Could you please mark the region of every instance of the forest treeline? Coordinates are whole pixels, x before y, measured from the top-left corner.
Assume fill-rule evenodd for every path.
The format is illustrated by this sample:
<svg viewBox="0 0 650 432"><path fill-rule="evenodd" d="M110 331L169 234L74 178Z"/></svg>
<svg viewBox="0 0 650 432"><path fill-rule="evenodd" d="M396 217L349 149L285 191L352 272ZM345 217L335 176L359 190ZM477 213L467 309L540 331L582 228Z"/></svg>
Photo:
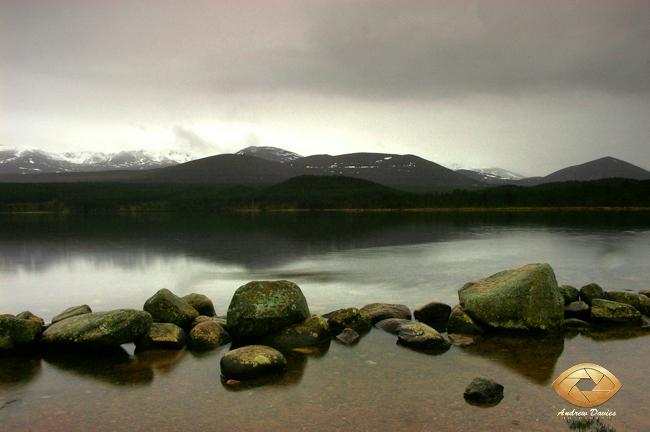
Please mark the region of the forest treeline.
<svg viewBox="0 0 650 432"><path fill-rule="evenodd" d="M450 193L427 193L421 194L403 191L360 179L338 176L299 176L276 185L264 187L161 184L87 183L0 183L0 212L65 211L74 212L125 211L204 211L294 209L320 210L325 209L358 209L483 208L487 209L504 208L629 207L650 207L650 180L610 179L586 182L571 182L547 184L530 187L507 185L472 191L458 189Z"/></svg>

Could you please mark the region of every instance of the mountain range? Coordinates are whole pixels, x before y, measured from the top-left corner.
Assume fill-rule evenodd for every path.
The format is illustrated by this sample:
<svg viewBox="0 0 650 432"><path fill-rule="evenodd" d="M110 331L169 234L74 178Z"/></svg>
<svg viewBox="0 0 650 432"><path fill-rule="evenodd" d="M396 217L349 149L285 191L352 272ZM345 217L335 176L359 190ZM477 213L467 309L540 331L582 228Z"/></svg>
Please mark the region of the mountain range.
<svg viewBox="0 0 650 432"><path fill-rule="evenodd" d="M453 170L417 156L377 153L356 153L333 156L323 155L302 156L279 148L250 146L234 154L224 154L193 160L189 154L171 152L156 154L140 151L114 153L74 153L54 154L35 149L16 149L0 146L0 182L49 182L116 181L134 183L157 183L269 185L302 175L337 175L359 178L390 186L423 190L430 188L475 188L506 184L529 186L551 182L586 181L615 177L641 180L650 179L650 172L619 159L608 157L563 169L543 177L526 178L499 168L475 170Z"/></svg>

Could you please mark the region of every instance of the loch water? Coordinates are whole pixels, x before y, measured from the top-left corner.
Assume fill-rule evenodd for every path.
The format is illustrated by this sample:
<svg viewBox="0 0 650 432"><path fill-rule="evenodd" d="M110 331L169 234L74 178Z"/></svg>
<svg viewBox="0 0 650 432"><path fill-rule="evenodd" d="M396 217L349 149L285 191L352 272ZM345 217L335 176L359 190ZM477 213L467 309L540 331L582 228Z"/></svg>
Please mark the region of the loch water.
<svg viewBox="0 0 650 432"><path fill-rule="evenodd" d="M219 315L225 315L234 290L249 281L287 279L299 284L314 314L376 302L401 303L413 310L433 300L457 305L457 292L465 283L531 263L550 263L560 285L582 286L595 281L606 290L639 291L650 287L650 213L602 211L558 212L283 212L219 214L209 213L183 214L157 213L86 215L56 214L0 214L0 313L18 314L26 309L48 321L68 307L87 303L94 311L141 307L161 287L181 296L194 292L208 295ZM597 409L617 413L604 422L617 431L650 430L645 401L650 382L645 371L650 332L630 329L530 337L506 335L484 337L473 346L452 348L441 356L421 353L396 345L396 336L374 329L352 347L336 343L290 354L286 372L230 387L220 378L219 361L229 346L201 354L185 350L135 352L131 343L109 354L0 354L0 430L5 431L179 431L183 430L440 431L569 431L569 425L556 414L578 408L561 398L550 385L563 371L579 363L594 363L606 368L623 384L620 391ZM494 407L480 407L465 403L463 391L475 376L489 376L505 386L504 399Z"/></svg>

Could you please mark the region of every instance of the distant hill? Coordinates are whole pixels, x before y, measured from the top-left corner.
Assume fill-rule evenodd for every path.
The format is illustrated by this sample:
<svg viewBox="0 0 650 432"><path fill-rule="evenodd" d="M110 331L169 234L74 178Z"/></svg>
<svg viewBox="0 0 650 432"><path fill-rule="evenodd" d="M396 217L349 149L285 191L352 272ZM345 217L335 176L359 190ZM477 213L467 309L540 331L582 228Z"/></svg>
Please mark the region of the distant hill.
<svg viewBox="0 0 650 432"><path fill-rule="evenodd" d="M650 172L627 162L611 157L605 157L590 162L565 168L543 177L537 181L537 184L548 183L572 181L587 181L611 178L621 178L639 180L645 180L650 179Z"/></svg>
<svg viewBox="0 0 650 432"><path fill-rule="evenodd" d="M489 184L503 184L522 179L524 178L524 176L499 168L479 168L475 169L457 169L455 172L476 180Z"/></svg>
<svg viewBox="0 0 650 432"><path fill-rule="evenodd" d="M271 161L282 163L291 161L302 158L303 156L289 151L274 147L250 146L235 153L235 154L252 156Z"/></svg>

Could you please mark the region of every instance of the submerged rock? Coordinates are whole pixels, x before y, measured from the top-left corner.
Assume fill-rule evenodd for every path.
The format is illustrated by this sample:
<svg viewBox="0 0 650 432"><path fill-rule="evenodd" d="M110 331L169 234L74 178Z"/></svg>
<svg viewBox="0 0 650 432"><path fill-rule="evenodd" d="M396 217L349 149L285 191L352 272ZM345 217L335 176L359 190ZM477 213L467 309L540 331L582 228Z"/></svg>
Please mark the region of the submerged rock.
<svg viewBox="0 0 650 432"><path fill-rule="evenodd" d="M192 293L182 297L180 299L186 302L195 309L202 315L210 317L214 317L216 314L213 303L207 296L200 294L196 293Z"/></svg>
<svg viewBox="0 0 650 432"><path fill-rule="evenodd" d="M144 305L143 310L151 314L154 322L161 323L172 323L182 328L186 331L190 331L193 320L199 316L198 311L168 289L163 288L147 300Z"/></svg>
<svg viewBox="0 0 650 432"><path fill-rule="evenodd" d="M234 349L223 356L220 362L221 372L225 379L243 380L281 371L286 367L287 361L283 354L271 347L260 345L250 345L240 348Z"/></svg>
<svg viewBox="0 0 650 432"><path fill-rule="evenodd" d="M585 302L581 301L575 301L565 306L564 310L565 318L587 319L590 317L591 309Z"/></svg>
<svg viewBox="0 0 650 432"><path fill-rule="evenodd" d="M87 305L81 305L77 306L74 306L66 309L62 312L52 318L52 324L53 324L71 317L86 314L92 313L91 308Z"/></svg>
<svg viewBox="0 0 650 432"><path fill-rule="evenodd" d="M587 322L580 319L574 318L569 318L565 320L565 328L576 330L584 330L589 328L590 324Z"/></svg>
<svg viewBox="0 0 650 432"><path fill-rule="evenodd" d="M477 377L469 384L464 393L464 397L467 401L479 404L493 405L499 403L503 398L504 386L493 380L485 377Z"/></svg>
<svg viewBox="0 0 650 432"><path fill-rule="evenodd" d="M380 321L391 318L411 320L411 312L409 308L402 304L377 303L373 303L364 306L359 310L366 313L370 316L373 325Z"/></svg>
<svg viewBox="0 0 650 432"><path fill-rule="evenodd" d="M398 342L399 344L410 348L422 350L448 350L451 345L437 330L421 322L411 322L400 326L398 330Z"/></svg>
<svg viewBox="0 0 650 432"><path fill-rule="evenodd" d="M130 309L120 309L111 311L79 315L58 322L50 326L42 335L40 344L45 347L57 348L62 347L74 347L105 348L115 347L125 343L131 342L143 336L152 324L152 318L149 313Z"/></svg>
<svg viewBox="0 0 650 432"><path fill-rule="evenodd" d="M464 311L460 305L456 305L451 312L446 326L449 333L480 335L484 333L483 329Z"/></svg>
<svg viewBox="0 0 650 432"><path fill-rule="evenodd" d="M319 316L312 316L301 322L285 328L279 332L266 336L261 343L277 347L295 348L306 347L320 344L332 338L329 326L326 320Z"/></svg>
<svg viewBox="0 0 650 432"><path fill-rule="evenodd" d="M188 347L195 350L209 350L214 349L231 342L231 337L216 321L206 321L197 325L189 332L188 339Z"/></svg>
<svg viewBox="0 0 650 432"><path fill-rule="evenodd" d="M641 325L641 313L633 307L629 305L608 300L600 299L593 299L591 307L591 319L607 323L626 325Z"/></svg>
<svg viewBox="0 0 650 432"><path fill-rule="evenodd" d="M229 332L234 339L250 339L259 338L278 331L286 327L304 321L311 315L306 300L299 286L289 281L281 280L279 281L253 281L237 289L228 308L227 319Z"/></svg>
<svg viewBox="0 0 650 432"><path fill-rule="evenodd" d="M433 327L439 328L440 327L446 327L452 308L447 304L439 302L430 302L414 311L414 318L419 321Z"/></svg>
<svg viewBox="0 0 650 432"><path fill-rule="evenodd" d="M355 343L360 339L360 335L356 332L349 328L345 328L340 334L336 336L336 339L343 343L347 345L351 345Z"/></svg>
<svg viewBox="0 0 650 432"><path fill-rule="evenodd" d="M171 323L152 323L151 325L145 334L135 340L137 350L161 349L180 350L185 346L187 337L186 333L183 329L176 325Z"/></svg>
<svg viewBox="0 0 650 432"><path fill-rule="evenodd" d="M595 283L591 283L580 288L580 300L586 302L590 307L593 299L604 299L605 295L604 291L599 285Z"/></svg>
<svg viewBox="0 0 650 432"><path fill-rule="evenodd" d="M573 302L580 300L580 290L572 286L568 285L562 285L558 287L558 288L562 297L563 295L565 306Z"/></svg>
<svg viewBox="0 0 650 432"><path fill-rule="evenodd" d="M328 320L328 324L333 335L337 335L347 328L354 330L358 333L363 333L369 331L372 325L371 317L367 313L355 308L348 308L346 309L342 309L334 312Z"/></svg>
<svg viewBox="0 0 650 432"><path fill-rule="evenodd" d="M518 269L503 271L484 279L466 284L458 292L460 304L464 311L474 319L486 324L496 330L546 332L559 330L564 322L564 300L559 291L554 272L549 264L530 264Z"/></svg>
<svg viewBox="0 0 650 432"><path fill-rule="evenodd" d="M379 322L375 324L376 327L389 333L397 334L399 328L402 324L411 323L411 320L403 319L389 318L391 319L386 319Z"/></svg>
<svg viewBox="0 0 650 432"><path fill-rule="evenodd" d="M475 343L474 338L465 334L459 334L453 333L448 335L448 336L451 341L453 345L460 346L469 346L474 344Z"/></svg>
<svg viewBox="0 0 650 432"><path fill-rule="evenodd" d="M33 345L41 334L41 324L37 321L12 317L0 317L0 351L24 348Z"/></svg>

